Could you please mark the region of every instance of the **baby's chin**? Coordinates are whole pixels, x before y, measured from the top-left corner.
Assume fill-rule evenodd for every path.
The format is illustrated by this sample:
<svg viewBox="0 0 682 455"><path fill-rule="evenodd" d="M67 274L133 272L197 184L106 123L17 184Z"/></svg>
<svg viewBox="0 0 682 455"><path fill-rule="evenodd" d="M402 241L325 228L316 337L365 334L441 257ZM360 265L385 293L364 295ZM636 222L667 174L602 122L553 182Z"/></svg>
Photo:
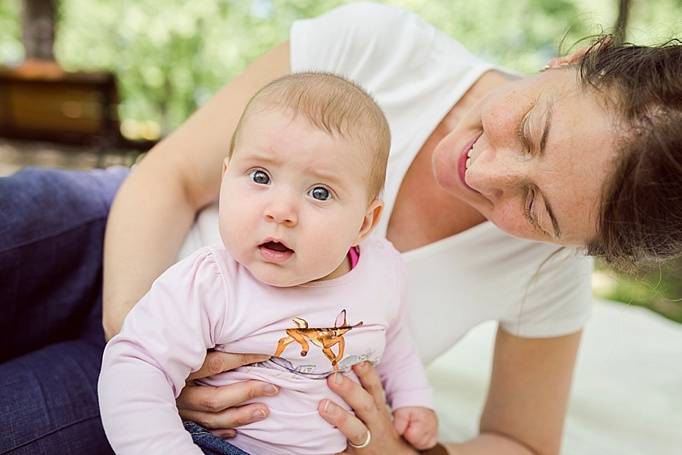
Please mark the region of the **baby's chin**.
<svg viewBox="0 0 682 455"><path fill-rule="evenodd" d="M253 269L249 269L253 276L263 283L275 287L292 287L325 278L324 277L320 277L315 274L296 274L281 270L260 270L257 268Z"/></svg>

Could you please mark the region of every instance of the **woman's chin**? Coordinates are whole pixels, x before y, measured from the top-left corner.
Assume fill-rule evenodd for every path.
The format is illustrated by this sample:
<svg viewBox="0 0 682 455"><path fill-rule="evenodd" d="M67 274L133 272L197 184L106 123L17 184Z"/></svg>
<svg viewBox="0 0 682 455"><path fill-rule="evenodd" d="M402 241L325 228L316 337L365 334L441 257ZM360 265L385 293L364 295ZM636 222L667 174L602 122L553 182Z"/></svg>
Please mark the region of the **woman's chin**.
<svg viewBox="0 0 682 455"><path fill-rule="evenodd" d="M439 165L434 167L434 177L437 184L442 190L459 199L467 200L477 193L477 192L468 186L461 178L457 169L451 166L449 167Z"/></svg>
<svg viewBox="0 0 682 455"><path fill-rule="evenodd" d="M446 155L442 154L437 154L434 152L432 163L432 171L437 185L447 192L452 192L459 177L457 174L457 168L448 160Z"/></svg>

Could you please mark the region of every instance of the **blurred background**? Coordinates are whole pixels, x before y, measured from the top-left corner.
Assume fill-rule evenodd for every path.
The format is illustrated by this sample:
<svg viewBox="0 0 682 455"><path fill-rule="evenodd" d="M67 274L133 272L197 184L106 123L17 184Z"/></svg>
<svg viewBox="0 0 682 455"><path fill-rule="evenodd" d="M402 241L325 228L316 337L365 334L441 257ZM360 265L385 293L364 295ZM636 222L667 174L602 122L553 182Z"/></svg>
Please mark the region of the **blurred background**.
<svg viewBox="0 0 682 455"><path fill-rule="evenodd" d="M163 0L0 0L0 174L10 173L23 165L36 165L79 168L131 163L143 152L185 120L200 105L262 52L287 39L290 25L296 19L315 16L348 0ZM619 39L640 44L661 43L682 34L682 0L476 0L385 0L381 2L410 9L485 58L526 74L537 72L551 58L587 43L585 38L609 32ZM627 277L598 263L593 283L596 296L648 308L682 324L682 261L672 261L666 264L644 268Z"/></svg>

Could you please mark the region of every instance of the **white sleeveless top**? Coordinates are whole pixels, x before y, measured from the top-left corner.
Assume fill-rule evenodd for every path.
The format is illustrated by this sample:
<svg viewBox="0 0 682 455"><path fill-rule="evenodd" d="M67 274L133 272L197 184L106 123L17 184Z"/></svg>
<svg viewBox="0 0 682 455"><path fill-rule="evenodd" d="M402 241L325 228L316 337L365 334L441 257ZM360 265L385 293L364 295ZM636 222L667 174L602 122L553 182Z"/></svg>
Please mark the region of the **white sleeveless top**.
<svg viewBox="0 0 682 455"><path fill-rule="evenodd" d="M547 337L564 335L581 330L590 314L593 301L591 287L592 260L569 250L556 253L557 246L512 238L488 221L459 234L403 254L410 274L409 320L424 362L428 363L455 343L470 329L484 321L497 320L508 333L523 337ZM312 70L327 71L342 75L356 82L369 91L384 111L391 126L392 146L383 198L386 205L381 222L373 235L384 236L402 180L412 161L428 137L450 109L481 75L496 67L471 54L460 44L407 11L386 5L360 2L342 6L314 19L297 21L292 26L290 40L292 72ZM217 211L214 205L201 213L181 252L182 256L219 239Z"/></svg>

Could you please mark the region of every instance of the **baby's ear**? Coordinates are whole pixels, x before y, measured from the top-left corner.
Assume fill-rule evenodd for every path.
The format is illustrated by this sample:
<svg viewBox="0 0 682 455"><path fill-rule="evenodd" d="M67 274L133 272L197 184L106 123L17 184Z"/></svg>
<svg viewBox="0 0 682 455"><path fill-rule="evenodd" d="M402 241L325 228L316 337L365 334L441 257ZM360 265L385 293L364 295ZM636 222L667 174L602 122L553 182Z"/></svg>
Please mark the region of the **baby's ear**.
<svg viewBox="0 0 682 455"><path fill-rule="evenodd" d="M367 209L366 214L363 220L363 223L353 245L355 246L362 242L366 238L368 237L377 225L381 217L382 211L383 213L384 203L382 199L374 199L369 205Z"/></svg>

